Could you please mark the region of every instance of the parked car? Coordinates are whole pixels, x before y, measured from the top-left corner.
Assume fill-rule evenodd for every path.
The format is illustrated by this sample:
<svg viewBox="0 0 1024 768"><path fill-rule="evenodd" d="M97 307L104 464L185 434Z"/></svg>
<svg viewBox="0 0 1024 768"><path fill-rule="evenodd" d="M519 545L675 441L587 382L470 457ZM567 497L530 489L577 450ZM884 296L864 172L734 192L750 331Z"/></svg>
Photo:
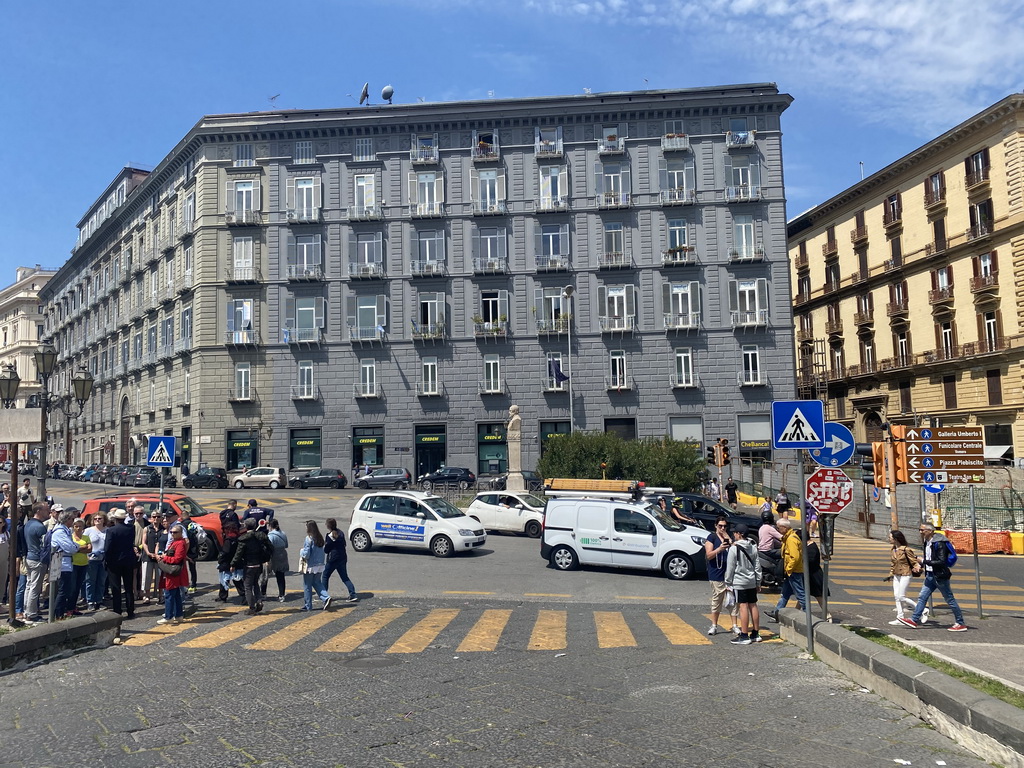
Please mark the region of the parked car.
<svg viewBox="0 0 1024 768"><path fill-rule="evenodd" d="M260 487L275 489L283 487L287 484L287 476L283 468L261 467L256 467L249 469L234 477L232 483L236 489Z"/></svg>
<svg viewBox="0 0 1024 768"><path fill-rule="evenodd" d="M334 489L344 489L347 485L347 477L340 469L328 468L319 468L291 476L288 483L290 487L295 488L328 487Z"/></svg>
<svg viewBox="0 0 1024 768"><path fill-rule="evenodd" d="M727 518L731 526L742 524L746 525L751 533L755 538L761 523L760 517L741 513L715 500L700 494L690 493L684 493L671 497L665 497L667 503L671 504L674 498L683 500L682 513L696 520L700 527L710 532L714 531L715 523L718 516L723 515Z"/></svg>
<svg viewBox="0 0 1024 768"><path fill-rule="evenodd" d="M540 538L543 528L545 500L528 493L487 491L479 493L467 509L466 514L479 522L489 531L504 531L522 533L532 538Z"/></svg>
<svg viewBox="0 0 1024 768"><path fill-rule="evenodd" d="M539 492L543 491L543 479L535 471L522 471L525 488L528 492ZM491 478L489 487L493 490L505 490L507 486L507 473Z"/></svg>
<svg viewBox="0 0 1024 768"><path fill-rule="evenodd" d="M223 537L219 512L210 512L189 496L178 493L165 493L163 497L164 507L173 509L181 516L183 512L188 512L192 520L206 532L207 536L199 541L199 559L206 560L215 559L223 542ZM158 493L144 492L142 493L125 493L85 500L80 517L86 520L86 525L90 525L92 514L98 511L108 513L115 508L124 508L125 502L132 497L146 512L146 517L158 508L160 497Z"/></svg>
<svg viewBox="0 0 1024 768"><path fill-rule="evenodd" d="M408 488L412 481L412 476L406 469L399 467L383 467L372 470L369 474L362 475L354 482L356 487L364 489L375 488L384 488L403 489Z"/></svg>
<svg viewBox="0 0 1024 768"><path fill-rule="evenodd" d="M188 474L183 478L182 485L186 488L213 488L226 489L229 485L229 479L225 468L203 467L196 472Z"/></svg>
<svg viewBox="0 0 1024 768"><path fill-rule="evenodd" d="M437 486L456 486L460 489L465 490L475 485L476 477L472 471L467 468L453 467L444 467L436 471L423 475L419 479L420 487L426 492Z"/></svg>
<svg viewBox="0 0 1024 768"><path fill-rule="evenodd" d="M138 468L134 475L129 477L128 484L134 487L159 487L161 483L161 474L163 473L163 481L164 487L176 487L177 483L175 477L168 472L162 472L164 468L156 467L143 466Z"/></svg>
<svg viewBox="0 0 1024 768"><path fill-rule="evenodd" d="M366 494L360 500L353 513L348 533L353 549L358 552L365 552L375 545L383 545L408 548L428 549L437 557L446 557L481 546L486 542L486 533L480 524L443 499L425 492L411 491L393 491Z"/></svg>
<svg viewBox="0 0 1024 768"><path fill-rule="evenodd" d="M105 482L105 478L109 471L110 467L105 464L97 465L90 479L90 482L101 484Z"/></svg>
<svg viewBox="0 0 1024 768"><path fill-rule="evenodd" d="M129 480L138 472L139 467L132 465L126 465L119 468L117 472L113 474L113 484L119 486L126 486L130 484Z"/></svg>

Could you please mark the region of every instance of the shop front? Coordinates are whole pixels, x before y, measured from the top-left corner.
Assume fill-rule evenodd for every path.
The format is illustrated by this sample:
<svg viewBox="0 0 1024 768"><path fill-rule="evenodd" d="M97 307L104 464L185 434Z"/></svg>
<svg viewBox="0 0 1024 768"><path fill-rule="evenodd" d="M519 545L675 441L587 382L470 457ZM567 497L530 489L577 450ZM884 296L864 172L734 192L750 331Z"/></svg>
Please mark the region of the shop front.
<svg viewBox="0 0 1024 768"><path fill-rule="evenodd" d="M508 454L506 435L506 423L501 422L489 424L478 424L478 460L477 475L496 475L507 472Z"/></svg>
<svg viewBox="0 0 1024 768"><path fill-rule="evenodd" d="M289 454L289 469L312 469L322 467L321 436L321 428L290 429Z"/></svg>
<svg viewBox="0 0 1024 768"><path fill-rule="evenodd" d="M353 451L353 466L363 467L368 465L370 468L384 466L384 452L385 448L384 427L353 427L352 441Z"/></svg>
<svg viewBox="0 0 1024 768"><path fill-rule="evenodd" d="M259 439L247 430L228 430L226 442L226 460L225 467L228 472L259 466Z"/></svg>
<svg viewBox="0 0 1024 768"><path fill-rule="evenodd" d="M571 431L571 422L567 421L540 421L540 452L542 456L547 448L550 440L561 435L568 435Z"/></svg>
<svg viewBox="0 0 1024 768"><path fill-rule="evenodd" d="M770 415L757 415L739 416L739 456L744 459L749 459L762 462L770 460L772 437Z"/></svg>
<svg viewBox="0 0 1024 768"><path fill-rule="evenodd" d="M433 472L446 465L446 426L442 425L421 425L415 427L416 454L415 452L416 477Z"/></svg>

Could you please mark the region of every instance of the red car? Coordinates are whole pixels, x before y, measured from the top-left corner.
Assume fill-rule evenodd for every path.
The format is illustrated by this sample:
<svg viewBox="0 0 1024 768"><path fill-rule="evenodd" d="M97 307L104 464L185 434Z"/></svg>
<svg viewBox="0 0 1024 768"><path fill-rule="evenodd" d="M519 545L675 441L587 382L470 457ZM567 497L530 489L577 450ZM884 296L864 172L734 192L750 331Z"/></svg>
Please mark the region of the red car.
<svg viewBox="0 0 1024 768"><path fill-rule="evenodd" d="M223 537L219 512L210 512L189 496L178 493L165 493L163 499L164 505L173 509L181 516L183 512L188 512L193 522L200 526L207 534L206 538L200 541L199 560L210 560L217 556L223 541ZM145 509L147 518L159 506L159 493L136 493L90 499L85 500L81 516L88 526L92 514L98 511L102 511L108 514L115 508L123 508L128 499L134 498L138 505Z"/></svg>

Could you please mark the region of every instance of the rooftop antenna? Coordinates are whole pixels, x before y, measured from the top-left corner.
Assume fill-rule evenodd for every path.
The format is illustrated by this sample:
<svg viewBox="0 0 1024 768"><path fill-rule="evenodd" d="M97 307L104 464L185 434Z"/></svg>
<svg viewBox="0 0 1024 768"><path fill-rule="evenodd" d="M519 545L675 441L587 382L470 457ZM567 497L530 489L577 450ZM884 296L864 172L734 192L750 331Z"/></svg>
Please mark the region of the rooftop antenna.
<svg viewBox="0 0 1024 768"><path fill-rule="evenodd" d="M488 90L488 97L490 98L494 98L495 94L495 91L493 90Z"/></svg>
<svg viewBox="0 0 1024 768"><path fill-rule="evenodd" d="M359 101L359 105L362 105L365 101L369 107L369 93L368 82L365 82L362 88L360 95Z"/></svg>
<svg viewBox="0 0 1024 768"><path fill-rule="evenodd" d="M387 100L388 104L392 104L392 100L394 93L393 87L389 84L384 87L381 92L381 97L383 100Z"/></svg>
<svg viewBox="0 0 1024 768"><path fill-rule="evenodd" d="M863 161L859 161L861 180L864 180L865 165Z"/></svg>
<svg viewBox="0 0 1024 768"><path fill-rule="evenodd" d="M425 97L422 96L418 96L416 100L420 103L425 103Z"/></svg>
<svg viewBox="0 0 1024 768"><path fill-rule="evenodd" d="M279 93L273 96L269 97L268 96L268 101L271 107L274 108L276 107L276 99L278 99L281 94Z"/></svg>

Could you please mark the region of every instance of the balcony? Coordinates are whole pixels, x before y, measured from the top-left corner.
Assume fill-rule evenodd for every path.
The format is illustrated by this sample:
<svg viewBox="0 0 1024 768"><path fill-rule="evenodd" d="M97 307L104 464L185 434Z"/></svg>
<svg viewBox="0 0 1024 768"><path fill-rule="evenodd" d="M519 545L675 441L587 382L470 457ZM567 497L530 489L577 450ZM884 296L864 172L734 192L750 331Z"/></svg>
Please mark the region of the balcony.
<svg viewBox="0 0 1024 768"><path fill-rule="evenodd" d="M616 376L607 376L604 380L606 390L610 392L615 392L632 391L634 388L634 381L632 377L624 375L618 375Z"/></svg>
<svg viewBox="0 0 1024 768"><path fill-rule="evenodd" d="M836 292L840 289L840 281L836 280L826 280L823 285L822 291L824 296Z"/></svg>
<svg viewBox="0 0 1024 768"><path fill-rule="evenodd" d="M755 142L755 131L740 131L736 132L730 131L726 132L725 136L727 149L736 149L753 147Z"/></svg>
<svg viewBox="0 0 1024 768"><path fill-rule="evenodd" d="M283 343L293 345L318 345L322 343L323 339L323 331L319 328L284 328L282 331Z"/></svg>
<svg viewBox="0 0 1024 768"><path fill-rule="evenodd" d="M423 381L415 383L417 397L439 397L443 396L443 386L437 381Z"/></svg>
<svg viewBox="0 0 1024 768"><path fill-rule="evenodd" d="M737 382L741 387L762 386L767 386L767 380L760 371L745 371L738 372L737 377Z"/></svg>
<svg viewBox="0 0 1024 768"><path fill-rule="evenodd" d="M798 270L803 270L809 268L809 256L805 253L802 254L798 253L794 258L794 267Z"/></svg>
<svg viewBox="0 0 1024 768"><path fill-rule="evenodd" d="M873 314L873 309L862 311L856 312L854 316L854 324L857 326L863 326L872 325L874 321Z"/></svg>
<svg viewBox="0 0 1024 768"><path fill-rule="evenodd" d="M672 389L696 389L700 387L699 377L693 374L680 377L677 373L670 376L670 385Z"/></svg>
<svg viewBox="0 0 1024 768"><path fill-rule="evenodd" d="M660 200L663 205L689 205L695 203L696 198L694 190L682 188L663 190L660 193Z"/></svg>
<svg viewBox="0 0 1024 768"><path fill-rule="evenodd" d="M141 359L142 366L155 366L157 362L157 350L153 349L148 351L144 353Z"/></svg>
<svg viewBox="0 0 1024 768"><path fill-rule="evenodd" d="M627 332L632 333L635 329L635 316L599 316L599 322L601 333L623 333Z"/></svg>
<svg viewBox="0 0 1024 768"><path fill-rule="evenodd" d="M796 333L796 339L798 343L806 343L814 340L814 334L812 329L798 329Z"/></svg>
<svg viewBox="0 0 1024 768"><path fill-rule="evenodd" d="M926 189L924 203L926 210L931 211L944 207L946 202L946 191L944 187L937 191L930 188Z"/></svg>
<svg viewBox="0 0 1024 768"><path fill-rule="evenodd" d="M535 143L535 156L540 159L549 158L561 158L564 153L562 139L550 140L538 139Z"/></svg>
<svg viewBox="0 0 1024 768"><path fill-rule="evenodd" d="M886 210L883 215L883 225L888 230L894 229L902 226L902 211Z"/></svg>
<svg viewBox="0 0 1024 768"><path fill-rule="evenodd" d="M675 246L662 252L662 260L663 266L679 266L692 265L696 263L696 251L695 246Z"/></svg>
<svg viewBox="0 0 1024 768"><path fill-rule="evenodd" d="M849 366L846 371L846 377L852 378L853 377L872 375L876 373L877 365L873 362L865 362L860 364Z"/></svg>
<svg viewBox="0 0 1024 768"><path fill-rule="evenodd" d="M939 363L959 359L961 356L960 347L956 344L949 344L951 345L941 347L937 349L924 352L920 357L922 363L927 364Z"/></svg>
<svg viewBox="0 0 1024 768"><path fill-rule="evenodd" d="M385 329L381 326L357 326L349 325L348 330L349 338L352 343L370 343L385 340Z"/></svg>
<svg viewBox="0 0 1024 768"><path fill-rule="evenodd" d="M685 134L666 134L662 136L661 145L663 151L691 151L690 137Z"/></svg>
<svg viewBox="0 0 1024 768"><path fill-rule="evenodd" d="M745 245L732 248L729 251L729 258L730 262L749 262L762 261L765 256L765 250L762 244L756 245Z"/></svg>
<svg viewBox="0 0 1024 768"><path fill-rule="evenodd" d="M730 321L733 328L759 327L768 325L768 310L752 310L750 311L736 311L730 312Z"/></svg>
<svg viewBox="0 0 1024 768"><path fill-rule="evenodd" d="M966 240L969 242L987 239L991 234L991 225L987 223L983 223L968 228L965 233Z"/></svg>
<svg viewBox="0 0 1024 768"><path fill-rule="evenodd" d="M625 153L625 139L614 134L598 139L598 155L612 155Z"/></svg>
<svg viewBox="0 0 1024 768"><path fill-rule="evenodd" d="M175 355L174 343L170 344L165 344L160 346L157 353L157 360L165 360L173 358Z"/></svg>
<svg viewBox="0 0 1024 768"><path fill-rule="evenodd" d="M990 176L990 167L986 166L967 173L965 179L965 186L966 190L971 191L988 185Z"/></svg>
<svg viewBox="0 0 1024 768"><path fill-rule="evenodd" d="M225 268L225 282L230 283L239 284L261 282L262 279L260 270L254 266L230 265Z"/></svg>
<svg viewBox="0 0 1024 768"><path fill-rule="evenodd" d="M158 296L159 300L163 305L174 301L176 297L177 293L174 282L169 282L160 289Z"/></svg>
<svg viewBox="0 0 1024 768"><path fill-rule="evenodd" d="M320 281L324 279L324 273L320 264L306 264L289 264L286 268L286 276L289 281L299 282L308 281Z"/></svg>
<svg viewBox="0 0 1024 768"><path fill-rule="evenodd" d="M901 271L903 268L903 264L902 259L887 259L883 265L883 270L886 274Z"/></svg>
<svg viewBox="0 0 1024 768"><path fill-rule="evenodd" d="M150 242L142 251L142 255L146 265L152 265L160 258L161 253L155 242Z"/></svg>
<svg viewBox="0 0 1024 768"><path fill-rule="evenodd" d="M631 198L630 193L618 192L606 192L597 196L597 207L601 209L610 209L625 208L630 206Z"/></svg>
<svg viewBox="0 0 1024 768"><path fill-rule="evenodd" d="M428 218L439 217L444 214L444 205L440 202L422 202L410 206L410 215L414 218Z"/></svg>
<svg viewBox="0 0 1024 768"><path fill-rule="evenodd" d="M122 362L123 363L118 363L113 366L111 375L115 378L124 376L127 372L128 368L126 363Z"/></svg>
<svg viewBox="0 0 1024 768"><path fill-rule="evenodd" d="M986 354L1004 350L1008 348L1008 343L1006 337L996 337L992 339L983 339L977 342L977 354Z"/></svg>
<svg viewBox="0 0 1024 768"><path fill-rule="evenodd" d="M893 357L883 359L878 362L878 370L883 372L886 371L909 367L912 361L910 355L898 355Z"/></svg>
<svg viewBox="0 0 1024 768"><path fill-rule="evenodd" d="M569 198L566 196L553 196L549 197L542 197L537 201L535 205L537 213L544 213L563 212L569 210Z"/></svg>
<svg viewBox="0 0 1024 768"><path fill-rule="evenodd" d="M473 162L491 162L500 159L500 149L497 143L490 143L481 141L470 149Z"/></svg>
<svg viewBox="0 0 1024 768"><path fill-rule="evenodd" d="M410 160L415 165L419 165L436 164L439 160L439 148L435 145L423 145L413 146L410 151Z"/></svg>
<svg viewBox="0 0 1024 768"><path fill-rule="evenodd" d="M987 293L998 291L998 272L991 272L990 274L977 276L970 279L970 289L973 294Z"/></svg>
<svg viewBox="0 0 1024 768"><path fill-rule="evenodd" d="M822 253L825 258L838 255L838 242L835 240L829 240L822 245Z"/></svg>
<svg viewBox="0 0 1024 768"><path fill-rule="evenodd" d="M426 277L443 276L447 273L446 262L438 260L417 260L410 261L410 272L413 277Z"/></svg>
<svg viewBox="0 0 1024 768"><path fill-rule="evenodd" d="M225 337L225 345L238 347L259 346L261 343L260 335L255 330L240 330L238 331L227 331Z"/></svg>
<svg viewBox="0 0 1024 768"><path fill-rule="evenodd" d="M176 288L178 294L182 294L190 292L193 287L193 272L190 270L186 270L182 275L180 280L176 283L177 289Z"/></svg>
<svg viewBox="0 0 1024 768"><path fill-rule="evenodd" d="M475 216L504 215L508 213L506 201L492 201L488 202L480 201L473 201L472 206L472 214Z"/></svg>
<svg viewBox="0 0 1024 768"><path fill-rule="evenodd" d="M666 330L694 330L699 328L701 319L700 313L693 312L689 313L664 313L663 317Z"/></svg>
<svg viewBox="0 0 1024 768"><path fill-rule="evenodd" d="M761 200L761 193L760 186L754 185L738 185L734 186L727 186L725 189L725 203L738 203L755 202Z"/></svg>
<svg viewBox="0 0 1024 768"><path fill-rule="evenodd" d="M836 320L832 320L826 321L825 326L826 334L830 336L841 335L843 332L843 322L840 318Z"/></svg>
<svg viewBox="0 0 1024 768"><path fill-rule="evenodd" d="M886 310L887 316L892 317L906 316L909 312L909 303L907 299L899 300L887 303Z"/></svg>
<svg viewBox="0 0 1024 768"><path fill-rule="evenodd" d="M374 279L386 277L384 265L382 262L371 262L367 263L349 262L349 277L355 279Z"/></svg>
<svg viewBox="0 0 1024 768"><path fill-rule="evenodd" d="M290 399L297 401L318 401L322 399L319 387L314 385L300 384L298 385L291 385L290 390Z"/></svg>
<svg viewBox="0 0 1024 768"><path fill-rule="evenodd" d="M567 380L560 382L553 377L548 377L542 380L542 391L545 393L564 393L569 391Z"/></svg>
<svg viewBox="0 0 1024 768"><path fill-rule="evenodd" d="M482 395L496 395L505 393L504 382L502 379L490 378L479 382L478 389L478 393Z"/></svg>
<svg viewBox="0 0 1024 768"><path fill-rule="evenodd" d="M868 277L867 271L863 272L859 270L851 274L849 279L850 279L851 284L855 285L863 283L867 281Z"/></svg>
<svg viewBox="0 0 1024 768"><path fill-rule="evenodd" d="M498 338L506 338L508 335L508 323L506 320L488 321L478 320L474 319L473 323L474 337L479 339Z"/></svg>
<svg viewBox="0 0 1024 768"><path fill-rule="evenodd" d="M225 217L227 226L254 226L262 224L262 219L259 211L246 209L244 210L225 210Z"/></svg>
<svg viewBox="0 0 1024 768"><path fill-rule="evenodd" d="M353 385L355 399L376 399L382 396L380 386L375 382L360 382Z"/></svg>
<svg viewBox="0 0 1024 768"><path fill-rule="evenodd" d="M256 393L254 389L250 387L240 387L236 388L231 388L227 390L227 401L231 403L251 403L257 401Z"/></svg>
<svg viewBox="0 0 1024 768"><path fill-rule="evenodd" d="M506 258L473 258L473 270L475 274L503 274L508 272L508 263Z"/></svg>
<svg viewBox="0 0 1024 768"><path fill-rule="evenodd" d="M382 220L384 217L382 207L374 205L358 205L348 208L348 219L351 221L367 221Z"/></svg>
<svg viewBox="0 0 1024 768"><path fill-rule="evenodd" d="M178 239L175 233L173 231L167 232L161 235L158 242L160 251L165 253L174 250L177 244Z"/></svg>
<svg viewBox="0 0 1024 768"><path fill-rule="evenodd" d="M568 316L562 316L554 319L547 318L537 320L537 331L538 335L560 335L568 332L570 319Z"/></svg>
<svg viewBox="0 0 1024 768"><path fill-rule="evenodd" d="M808 293L798 292L794 297L794 305L798 306L802 305L806 303L810 300L810 296Z"/></svg>
<svg viewBox="0 0 1024 768"><path fill-rule="evenodd" d="M868 231L866 226L860 226L862 227L857 227L851 230L850 234L851 242L854 246L860 245L867 242L868 236Z"/></svg>
<svg viewBox="0 0 1024 768"><path fill-rule="evenodd" d="M412 320L412 336L414 340L444 340L446 329L444 323L419 323Z"/></svg>
<svg viewBox="0 0 1024 768"><path fill-rule="evenodd" d="M537 271L565 271L569 269L570 265L570 260L568 255L545 255L539 254L535 256L536 267Z"/></svg>
<svg viewBox="0 0 1024 768"><path fill-rule="evenodd" d="M304 207L302 208L290 209L286 212L288 223L295 224L312 224L322 222L321 208L317 207Z"/></svg>
<svg viewBox="0 0 1024 768"><path fill-rule="evenodd" d="M929 290L928 295L928 300L931 305L946 305L952 303L954 298L952 285L947 287Z"/></svg>
<svg viewBox="0 0 1024 768"><path fill-rule="evenodd" d="M944 239L938 239L925 245L925 256L932 256L944 252L947 247L947 241Z"/></svg>
<svg viewBox="0 0 1024 768"><path fill-rule="evenodd" d="M190 335L185 337L180 337L174 341L174 354L180 354L190 352L192 347L192 339Z"/></svg>
<svg viewBox="0 0 1024 768"><path fill-rule="evenodd" d="M632 260L630 251L622 252L614 251L616 252L606 252L598 254L598 267L601 269L626 268L632 267Z"/></svg>

